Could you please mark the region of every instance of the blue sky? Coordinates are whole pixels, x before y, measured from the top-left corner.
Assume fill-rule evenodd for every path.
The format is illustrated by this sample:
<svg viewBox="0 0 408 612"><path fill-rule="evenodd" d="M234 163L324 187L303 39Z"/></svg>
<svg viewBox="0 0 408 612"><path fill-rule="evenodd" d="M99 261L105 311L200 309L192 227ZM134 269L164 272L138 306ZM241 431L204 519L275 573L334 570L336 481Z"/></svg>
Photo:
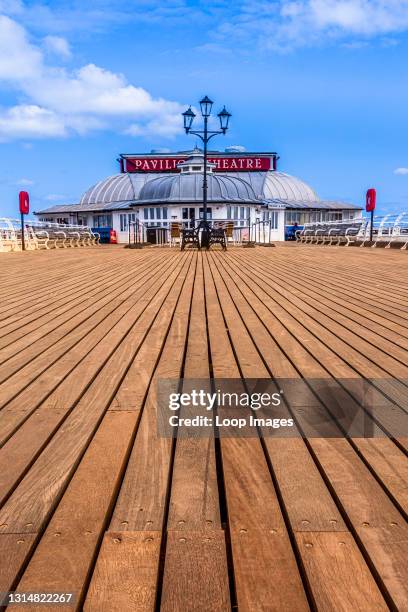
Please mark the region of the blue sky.
<svg viewBox="0 0 408 612"><path fill-rule="evenodd" d="M182 133L180 112L207 93L215 100L215 111L225 104L233 115L230 133L213 141L215 149L238 143L250 150L271 150L280 153L279 169L307 180L321 197L363 203L367 187L377 187L380 211L408 210L408 158L407 135L408 82L407 75L408 26L408 0L264 0L254 1L194 0L130 0L126 2L65 0L45 2L24 2L20 0L0 0L0 215L16 215L18 190L29 190L34 210L58 203L74 203L91 184L119 170L116 158L120 152L144 152L154 148L185 149L194 145L194 139Z"/></svg>

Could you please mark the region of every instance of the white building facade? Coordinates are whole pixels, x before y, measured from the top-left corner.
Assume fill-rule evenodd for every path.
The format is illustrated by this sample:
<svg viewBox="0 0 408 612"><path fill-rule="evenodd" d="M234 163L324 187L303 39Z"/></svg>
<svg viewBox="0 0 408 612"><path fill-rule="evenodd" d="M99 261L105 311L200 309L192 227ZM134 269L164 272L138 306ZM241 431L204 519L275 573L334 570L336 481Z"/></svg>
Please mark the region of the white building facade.
<svg viewBox="0 0 408 612"><path fill-rule="evenodd" d="M156 242L159 236L167 235L171 222L179 222L185 227L196 227L203 215L203 185L204 159L201 149L171 154L159 153L120 156L121 172L102 180L86 191L78 204L54 206L34 213L40 220L88 225L93 228L109 228L115 230L118 243L127 243L129 238L129 224L139 221L148 242ZM209 152L207 165L208 201L207 216L210 222L233 221L237 232L241 234L252 232L252 239L255 226L263 231L263 238L272 241L283 241L290 226L317 221L331 221L361 217L361 208L344 202L321 200L310 186L298 178L276 170L276 153L257 153L237 152L227 149L225 153Z"/></svg>

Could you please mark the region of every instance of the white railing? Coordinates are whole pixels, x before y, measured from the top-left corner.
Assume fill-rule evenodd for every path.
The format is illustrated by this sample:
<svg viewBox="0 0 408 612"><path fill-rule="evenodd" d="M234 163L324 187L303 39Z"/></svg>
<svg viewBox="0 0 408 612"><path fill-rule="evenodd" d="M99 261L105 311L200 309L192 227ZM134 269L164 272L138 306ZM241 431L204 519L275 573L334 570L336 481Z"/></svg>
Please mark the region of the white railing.
<svg viewBox="0 0 408 612"><path fill-rule="evenodd" d="M4 218L0 218L0 252L13 251L21 251L23 248L23 236L24 238L24 249L29 250L49 249L58 248L69 248L98 245L100 237L97 233L92 231L90 227L81 225L73 225L25 219L23 232L20 219Z"/></svg>
<svg viewBox="0 0 408 612"><path fill-rule="evenodd" d="M396 245L402 250L408 250L408 212L374 217L372 227L370 217L356 219L328 222L307 223L296 232L296 240L301 243L306 244L350 245L355 244L362 247L367 246L374 248L381 245L388 249Z"/></svg>

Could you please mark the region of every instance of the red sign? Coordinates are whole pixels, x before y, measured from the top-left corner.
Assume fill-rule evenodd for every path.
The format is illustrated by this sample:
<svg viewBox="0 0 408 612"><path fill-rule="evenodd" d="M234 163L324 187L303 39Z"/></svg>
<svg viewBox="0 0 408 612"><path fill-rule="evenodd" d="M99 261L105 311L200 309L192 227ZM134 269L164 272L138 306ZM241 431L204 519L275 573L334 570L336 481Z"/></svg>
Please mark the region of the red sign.
<svg viewBox="0 0 408 612"><path fill-rule="evenodd" d="M19 209L21 214L28 214L29 212L29 195L26 191L21 191L19 194Z"/></svg>
<svg viewBox="0 0 408 612"><path fill-rule="evenodd" d="M271 169L271 157L236 156L232 157L224 156L222 157L209 158L208 161L216 165L214 172L266 171ZM188 158L173 157L136 157L132 158L126 158L126 172L179 172L177 165L183 162Z"/></svg>
<svg viewBox="0 0 408 612"><path fill-rule="evenodd" d="M371 212L375 210L376 206L376 190L372 188L368 190L366 196L366 212Z"/></svg>

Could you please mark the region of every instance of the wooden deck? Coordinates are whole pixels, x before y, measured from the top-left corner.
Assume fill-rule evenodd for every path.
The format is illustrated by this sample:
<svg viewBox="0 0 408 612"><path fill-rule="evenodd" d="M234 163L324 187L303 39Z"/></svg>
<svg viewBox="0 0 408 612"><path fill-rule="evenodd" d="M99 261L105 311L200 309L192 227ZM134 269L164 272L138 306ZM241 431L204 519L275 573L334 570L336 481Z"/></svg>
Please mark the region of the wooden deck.
<svg viewBox="0 0 408 612"><path fill-rule="evenodd" d="M0 255L2 282L0 310L0 572L0 591L76 592L75 608L96 612L221 610L299 612L310 609L341 611L408 610L408 533L406 521L408 505L408 439L276 438L166 439L156 435L155 381L160 378L308 377L313 378L408 378L408 253L369 249L283 245L277 248L235 249L205 253L160 248L131 251L116 247ZM390 398L397 410L408 410L408 387L402 382ZM54 610L54 606L11 607L15 610Z"/></svg>

